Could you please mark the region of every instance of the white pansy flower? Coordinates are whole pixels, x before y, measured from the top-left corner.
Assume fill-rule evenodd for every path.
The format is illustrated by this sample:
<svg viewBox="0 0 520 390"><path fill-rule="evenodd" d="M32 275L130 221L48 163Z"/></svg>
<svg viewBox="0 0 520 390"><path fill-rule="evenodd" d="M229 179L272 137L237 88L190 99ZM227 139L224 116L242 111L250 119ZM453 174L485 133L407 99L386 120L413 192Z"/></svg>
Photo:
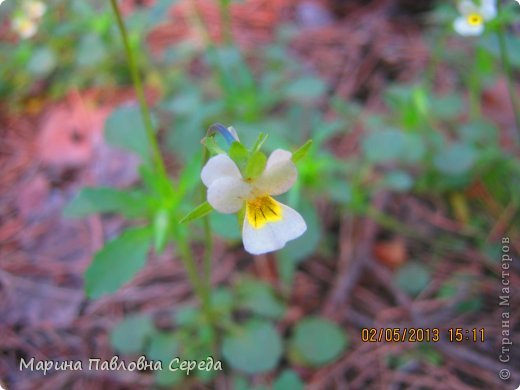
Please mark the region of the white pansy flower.
<svg viewBox="0 0 520 390"><path fill-rule="evenodd" d="M46 10L46 6L43 2L39 1L25 1L22 5L23 10L27 17L31 19L37 19L41 18L44 14Z"/></svg>
<svg viewBox="0 0 520 390"><path fill-rule="evenodd" d="M464 36L473 36L480 35L484 30L484 23L496 17L497 13L496 0L481 0L480 5L475 4L473 1L468 0L464 0L458 3L458 8L461 15L454 22L454 28L457 33Z"/></svg>
<svg viewBox="0 0 520 390"><path fill-rule="evenodd" d="M245 250L252 254L262 254L283 248L287 242L301 236L306 230L307 226L301 215L293 209L277 201L271 197L287 192L297 179L297 170L291 159L292 153L279 149L271 153L267 160L265 168L261 175L254 179L247 179L243 178L238 167L232 159L225 154L220 154L209 159L201 173L201 178L207 189L207 200L212 207L221 213L235 213L239 211L245 206L245 214L242 231L243 242Z"/></svg>
<svg viewBox="0 0 520 390"><path fill-rule="evenodd" d="M30 38L34 36L37 30L37 25L35 21L22 15L20 15L13 18L12 23L12 28L21 38L26 39Z"/></svg>

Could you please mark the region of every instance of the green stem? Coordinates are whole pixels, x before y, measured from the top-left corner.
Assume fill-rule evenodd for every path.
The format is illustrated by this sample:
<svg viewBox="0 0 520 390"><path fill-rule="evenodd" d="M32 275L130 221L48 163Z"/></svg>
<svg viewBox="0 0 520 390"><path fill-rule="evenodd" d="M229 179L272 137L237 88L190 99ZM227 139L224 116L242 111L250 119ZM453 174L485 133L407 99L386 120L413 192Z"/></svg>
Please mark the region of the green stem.
<svg viewBox="0 0 520 390"><path fill-rule="evenodd" d="M520 135L520 111L517 100L515 90L509 58L507 48L503 26L500 26L497 31L497 36L498 36L500 52L501 60L504 72L507 80L509 96L511 103L516 123L517 130Z"/></svg>
<svg viewBox="0 0 520 390"><path fill-rule="evenodd" d="M113 11L114 11L125 49L127 60L135 90L138 100L142 117L144 122L147 136L151 149L153 162L159 174L165 177L167 177L165 166L159 148L153 127L150 112L145 97L135 58L130 45L127 31L117 4L117 0L110 0Z"/></svg>
<svg viewBox="0 0 520 390"><path fill-rule="evenodd" d="M213 249L213 244L211 230L211 225L209 215L207 215L203 218L204 232L204 246L205 250L204 255L204 261L203 265L205 285L207 289L211 290L211 264ZM204 166L208 159L208 153L207 149L204 145L203 148L202 165ZM207 191L204 185L201 185L201 195L202 201L205 201L207 196Z"/></svg>
<svg viewBox="0 0 520 390"><path fill-rule="evenodd" d="M232 33L232 21L230 9L230 0L220 0L219 2L220 16L223 35L223 39L226 44L231 44L233 40Z"/></svg>
<svg viewBox="0 0 520 390"><path fill-rule="evenodd" d="M222 25L222 35L226 44L231 44L233 37L231 21L231 8L229 0L220 0L220 22Z"/></svg>
<svg viewBox="0 0 520 390"><path fill-rule="evenodd" d="M144 92L134 56L130 45L126 28L122 19L121 13L117 5L117 0L110 0L114 12L116 16L117 22L123 41L132 79L138 100L152 154L153 162L159 175L167 179L167 174L154 131L150 113L145 97ZM187 272L188 278L195 292L201 301L202 309L209 323L214 324L211 306L210 285L206 286L199 278L196 264L190 247L186 239L180 233L175 239L180 251L180 258Z"/></svg>
<svg viewBox="0 0 520 390"><path fill-rule="evenodd" d="M210 289L203 283L199 277L194 257L190 247L187 242L183 237L176 237L176 241L180 252L180 257L184 267L186 270L188 278L194 290L201 302L202 309L209 324L214 324L213 313L211 303Z"/></svg>
<svg viewBox="0 0 520 390"><path fill-rule="evenodd" d="M475 66L468 76L468 81L470 104L470 116L472 120L477 120L481 115L481 111L480 107L481 103L481 88L478 68ZM474 57L478 57L478 48L475 48Z"/></svg>
<svg viewBox="0 0 520 390"><path fill-rule="evenodd" d="M195 1L191 1L191 11L192 11L189 15L190 20L197 29L198 29L201 34L203 39L206 46L213 46L212 40L208 30L206 24L198 7Z"/></svg>

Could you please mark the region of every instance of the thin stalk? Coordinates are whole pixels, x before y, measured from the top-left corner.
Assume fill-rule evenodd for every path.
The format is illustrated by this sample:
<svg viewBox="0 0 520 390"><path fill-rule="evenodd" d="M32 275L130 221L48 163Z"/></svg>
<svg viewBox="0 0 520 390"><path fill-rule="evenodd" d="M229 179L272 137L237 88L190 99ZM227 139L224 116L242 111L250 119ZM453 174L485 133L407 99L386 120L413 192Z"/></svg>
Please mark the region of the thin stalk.
<svg viewBox="0 0 520 390"><path fill-rule="evenodd" d="M470 105L470 116L473 121L481 117L481 87L478 68L475 66L468 76L468 82ZM476 58L478 55L478 48L475 48L474 55Z"/></svg>
<svg viewBox="0 0 520 390"><path fill-rule="evenodd" d="M175 237L180 251L180 257L191 284L194 290L201 302L202 309L208 322L211 324L214 322L212 309L210 291L207 286L203 283L199 277L193 254L190 247L184 238L180 237Z"/></svg>
<svg viewBox="0 0 520 390"><path fill-rule="evenodd" d="M144 123L149 144L151 148L153 163L160 175L167 177L165 166L159 148L153 127L150 112L145 97L135 58L129 43L128 34L119 9L117 4L117 0L110 0L112 8L115 14L117 22L123 42L130 71L134 87L139 103L141 113Z"/></svg>
<svg viewBox="0 0 520 390"><path fill-rule="evenodd" d="M517 100L515 90L507 47L504 33L503 26L500 26L497 31L498 40L499 40L500 55L503 68L506 78L508 86L509 97L511 102L512 107L516 123L517 130L520 136L520 111Z"/></svg>
<svg viewBox="0 0 520 390"><path fill-rule="evenodd" d="M200 300L203 314L212 331L213 335L214 336L217 328L215 322L215 318L213 314L211 299L211 286L205 285L199 277L194 257L190 247L184 238L178 237L177 241L178 247L181 253L180 257L188 276L188 278L196 294ZM216 339L212 336L211 347L214 353L216 352Z"/></svg>
<svg viewBox="0 0 520 390"><path fill-rule="evenodd" d="M232 21L230 9L230 0L220 0L219 3L220 14L222 33L223 39L226 44L231 44L233 40L232 33Z"/></svg>
<svg viewBox="0 0 520 390"><path fill-rule="evenodd" d="M211 289L211 264L213 249L213 244L211 230L211 225L209 215L207 215L203 218L204 238L204 246L205 250L204 254L203 273L204 281L207 289ZM205 146L203 146L202 166L204 166L208 159L208 152ZM201 185L201 197L203 202L207 198L207 191L204 185Z"/></svg>
<svg viewBox="0 0 520 390"><path fill-rule="evenodd" d="M193 24L200 32L206 46L212 46L212 40L201 13L195 1L191 1L191 11L192 11L189 15L190 20Z"/></svg>
<svg viewBox="0 0 520 390"><path fill-rule="evenodd" d="M114 12L116 16L117 22L123 41L132 79L138 100L152 154L153 162L159 174L166 178L167 174L154 131L150 113L145 97L144 92L133 53L129 43L128 34L122 18L121 13L117 5L117 0L110 0ZM187 272L188 278L195 292L201 301L202 309L209 323L212 324L213 320L210 297L210 286L205 286L199 277L194 257L190 247L185 238L179 235L176 239L180 253L181 260Z"/></svg>

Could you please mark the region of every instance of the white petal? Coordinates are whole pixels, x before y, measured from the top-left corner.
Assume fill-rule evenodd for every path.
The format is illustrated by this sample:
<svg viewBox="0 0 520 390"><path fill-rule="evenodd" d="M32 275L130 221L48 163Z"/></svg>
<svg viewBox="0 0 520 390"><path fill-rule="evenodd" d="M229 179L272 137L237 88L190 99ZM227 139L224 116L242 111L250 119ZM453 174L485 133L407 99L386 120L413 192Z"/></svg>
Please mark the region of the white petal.
<svg viewBox="0 0 520 390"><path fill-rule="evenodd" d="M230 177L224 177L214 181L209 187L207 193L207 199L211 206L221 213L233 213L238 212L244 203L245 199L249 197L251 190L251 186L243 181L243 180Z"/></svg>
<svg viewBox="0 0 520 390"><path fill-rule="evenodd" d="M278 195L284 193L290 189L296 180L297 176L297 171L295 166L291 159L292 155L289 151L278 149L271 153L267 161L265 170L258 179L255 180L255 186L261 191L271 195Z"/></svg>
<svg viewBox="0 0 520 390"><path fill-rule="evenodd" d="M456 32L463 36L471 36L480 35L483 31L484 27L483 24L475 25L470 25L467 21L465 17L458 17L454 22L454 28Z"/></svg>
<svg viewBox="0 0 520 390"><path fill-rule="evenodd" d="M36 34L37 30L37 26L35 22L30 19L21 16L13 19L12 24L13 28L18 34L21 38L25 39L30 38Z"/></svg>
<svg viewBox="0 0 520 390"><path fill-rule="evenodd" d="M278 221L266 223L261 229L255 229L248 221L245 217L242 231L244 248L248 252L252 254L261 254L277 250L283 248L287 242L297 238L305 232L307 228L305 221L299 213L293 209L283 204L280 204L282 208L282 219Z"/></svg>
<svg viewBox="0 0 520 390"><path fill-rule="evenodd" d="M29 18L34 19L38 19L43 16L46 10L46 6L43 2L37 1L31 1L23 3L23 7L25 12Z"/></svg>
<svg viewBox="0 0 520 390"><path fill-rule="evenodd" d="M479 13L479 9L478 8L472 1L466 0L462 1L458 3L458 8L459 12L463 15L467 15L473 13Z"/></svg>
<svg viewBox="0 0 520 390"><path fill-rule="evenodd" d="M488 21L496 17L497 13L496 0L482 0L480 11L484 20Z"/></svg>
<svg viewBox="0 0 520 390"><path fill-rule="evenodd" d="M225 154L220 154L209 159L203 168L201 172L201 178L204 184L208 187L215 181L221 178L228 177L237 179L241 179L241 175L239 169L231 158Z"/></svg>
<svg viewBox="0 0 520 390"><path fill-rule="evenodd" d="M236 141L240 142L238 135L235 129L233 129L235 128L231 126L227 128L228 130L233 136L236 140Z"/></svg>

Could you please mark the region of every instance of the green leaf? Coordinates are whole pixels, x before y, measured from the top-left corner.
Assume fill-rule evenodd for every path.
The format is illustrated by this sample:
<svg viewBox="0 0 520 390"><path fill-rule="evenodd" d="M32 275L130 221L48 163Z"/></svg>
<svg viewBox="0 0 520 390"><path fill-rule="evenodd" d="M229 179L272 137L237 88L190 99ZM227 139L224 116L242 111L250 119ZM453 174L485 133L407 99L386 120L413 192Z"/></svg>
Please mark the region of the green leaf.
<svg viewBox="0 0 520 390"><path fill-rule="evenodd" d="M86 293L89 298L98 298L103 295L115 292L119 288L128 281L144 266L152 237L152 230L148 227L135 227L126 230L120 236L106 244L101 250L96 253L92 262L85 273L85 287Z"/></svg>
<svg viewBox="0 0 520 390"><path fill-rule="evenodd" d="M440 151L434 158L434 165L440 172L449 175L460 175L469 171L473 166L477 156L474 148L468 145L460 143L453 143Z"/></svg>
<svg viewBox="0 0 520 390"><path fill-rule="evenodd" d="M326 87L325 83L321 80L317 78L313 77L304 77L291 82L288 86L286 90L286 94L288 98L296 101L305 103L307 102L311 102L323 96L326 91Z"/></svg>
<svg viewBox="0 0 520 390"><path fill-rule="evenodd" d="M89 33L91 34L84 35L80 40L77 50L76 60L79 66L93 66L97 65L106 58L107 54L104 43L100 36L97 34Z"/></svg>
<svg viewBox="0 0 520 390"><path fill-rule="evenodd" d="M412 188L414 181L412 177L405 171L396 170L387 173L384 178L383 182L386 187L396 191L404 192L409 190Z"/></svg>
<svg viewBox="0 0 520 390"><path fill-rule="evenodd" d="M350 184L343 178L340 179L332 180L324 187L327 193L331 200L340 204L347 204L351 202L352 198L352 188Z"/></svg>
<svg viewBox="0 0 520 390"><path fill-rule="evenodd" d="M316 125L313 125L312 138L313 136L314 141L313 143L320 146L332 137L341 132L345 132L345 123L341 121L337 120L332 122L320 123ZM319 117L317 120L318 121L322 120Z"/></svg>
<svg viewBox="0 0 520 390"><path fill-rule="evenodd" d="M260 321L249 321L238 329L224 337L222 348L222 355L227 362L234 369L247 374L253 374L264 373L273 370L280 360L282 353L282 340L275 327L271 323Z"/></svg>
<svg viewBox="0 0 520 390"><path fill-rule="evenodd" d="M138 106L121 106L113 111L105 123L105 137L108 144L128 150L137 154L145 162L151 162L151 149L146 132L144 121Z"/></svg>
<svg viewBox="0 0 520 390"><path fill-rule="evenodd" d="M294 163L302 159L306 156L310 149L313 143L312 139L311 139L307 141L299 148L293 153L291 158Z"/></svg>
<svg viewBox="0 0 520 390"><path fill-rule="evenodd" d="M244 175L245 179L252 179L256 178L261 175L265 168L267 160L267 158L264 153L258 151L258 152L253 153L249 159L245 168Z"/></svg>
<svg viewBox="0 0 520 390"><path fill-rule="evenodd" d="M478 143L492 145L497 145L498 141L498 131L496 127L492 124L483 120L477 120L479 121L474 121L464 124L459 127L458 132L463 140L469 143Z"/></svg>
<svg viewBox="0 0 520 390"><path fill-rule="evenodd" d="M347 339L343 330L334 323L325 318L312 316L302 320L296 325L290 340L290 357L298 363L314 366L318 366L326 364L337 358L343 351L347 345Z"/></svg>
<svg viewBox="0 0 520 390"><path fill-rule="evenodd" d="M200 141L204 133L203 134L205 116L203 110L199 110L186 117L181 117L175 116L175 122L166 134L166 140L169 148L170 148L174 151L176 156L180 156L183 162L186 164L190 162L193 155L197 153L201 149L200 145Z"/></svg>
<svg viewBox="0 0 520 390"><path fill-rule="evenodd" d="M297 373L292 370L286 370L283 371L273 383L272 390L304 390L304 385Z"/></svg>
<svg viewBox="0 0 520 390"><path fill-rule="evenodd" d="M520 68L520 38L514 35L510 34L505 34L505 41L509 58L510 63L513 68ZM487 50L500 61L500 52L500 46L498 38L495 34L490 34L485 36L480 40L483 48Z"/></svg>
<svg viewBox="0 0 520 390"><path fill-rule="evenodd" d="M158 331L152 333L150 337L150 342L148 347L147 356L150 359L163 362L163 364L169 363L173 357L178 356L180 349L180 343L176 334L172 332L166 332Z"/></svg>
<svg viewBox="0 0 520 390"><path fill-rule="evenodd" d="M376 131L369 134L362 140L362 148L366 158L371 162L376 163L385 162L398 159L404 151L404 139L403 134L399 131L391 129L391 130Z"/></svg>
<svg viewBox="0 0 520 390"><path fill-rule="evenodd" d="M441 285L436 296L443 299L452 299L456 296L459 295L457 300L456 309L458 313L477 312L481 307L483 302L478 289L478 282L474 276L470 274L458 273L453 275Z"/></svg>
<svg viewBox="0 0 520 390"><path fill-rule="evenodd" d="M418 263L407 263L396 272L395 277L395 282L398 287L410 295L414 296L418 294L427 286L431 279L430 272L426 267Z"/></svg>
<svg viewBox="0 0 520 390"><path fill-rule="evenodd" d="M85 188L81 190L65 208L63 212L65 217L72 218L79 218L98 213L118 213L128 218L132 218L145 215L148 213L150 205L149 199L144 192L136 191L125 191L107 187L100 187L96 188Z"/></svg>
<svg viewBox="0 0 520 390"><path fill-rule="evenodd" d="M27 71L36 77L44 77L48 75L55 69L57 64L57 60L55 54L49 47L45 46L44 47L36 48L32 54L32 56L27 65Z"/></svg>
<svg viewBox="0 0 520 390"><path fill-rule="evenodd" d="M229 151L229 156L238 166L242 171L245 167L247 163L249 156L249 152L245 146L239 142L236 141L231 144Z"/></svg>
<svg viewBox="0 0 520 390"><path fill-rule="evenodd" d="M238 300L238 306L261 316L276 319L282 317L285 311L285 307L284 306L276 295L274 289L269 284L248 278L243 280L237 284L236 289Z"/></svg>
<svg viewBox="0 0 520 390"><path fill-rule="evenodd" d="M158 254L162 253L168 241L170 230L170 214L167 210L163 209L158 212L155 216L153 225L154 235L154 249Z"/></svg>
<svg viewBox="0 0 520 390"><path fill-rule="evenodd" d="M200 186L201 153L197 153L196 155L192 155L190 162L184 165L178 174L177 186L174 189L172 185L172 181L168 180L164 183L170 186L171 194L166 195L167 198L171 197L173 201L173 208L176 208L180 205L187 204L186 199L194 190Z"/></svg>
<svg viewBox="0 0 520 390"><path fill-rule="evenodd" d="M419 85L413 88L412 95L412 100L417 111L423 116L427 114L429 106L428 93L425 87Z"/></svg>
<svg viewBox="0 0 520 390"><path fill-rule="evenodd" d="M201 204L194 209L180 220L179 223L184 223L189 222L196 219L201 218L207 215L213 211L213 207L206 201L205 202Z"/></svg>
<svg viewBox="0 0 520 390"><path fill-rule="evenodd" d="M178 308L174 315L174 319L177 325L178 325L182 328L183 327L189 328L190 327L197 326L200 318L200 313L199 309L195 308L196 307L186 305Z"/></svg>
<svg viewBox="0 0 520 390"><path fill-rule="evenodd" d="M154 379L157 385L168 388L171 388L176 385L180 386L182 382L186 379L184 372L180 370L174 371L170 370L168 367L164 368L154 372Z"/></svg>
<svg viewBox="0 0 520 390"><path fill-rule="evenodd" d="M173 371L169 370L168 366L170 362L174 357L181 356L181 344L177 333L156 331L151 334L148 348L146 356L150 359L156 361L161 361L163 364L163 370L155 371L154 374L155 382L161 386L170 386L181 383L185 377L183 373L179 371Z"/></svg>
<svg viewBox="0 0 520 390"><path fill-rule="evenodd" d="M403 144L402 151L399 157L400 161L407 163L415 163L419 162L424 156L426 152L426 148L424 140L419 134L413 133L402 133L403 137Z"/></svg>
<svg viewBox="0 0 520 390"><path fill-rule="evenodd" d="M429 364L439 367L442 366L443 360L443 355L433 347L427 344L421 344L417 352L421 359Z"/></svg>
<svg viewBox="0 0 520 390"><path fill-rule="evenodd" d="M123 354L131 354L143 352L145 343L148 337L153 330L153 324L151 318L147 315L137 314L125 318L112 329L110 336L111 345L119 352Z"/></svg>
<svg viewBox="0 0 520 390"><path fill-rule="evenodd" d="M431 102L431 115L435 118L443 120L450 120L454 119L459 116L463 109L463 102L460 96L456 94L449 94L442 96L436 96Z"/></svg>
<svg viewBox="0 0 520 390"><path fill-rule="evenodd" d="M229 289L222 287L213 289L211 298L212 308L215 314L221 319L227 319L232 313L233 308L235 303L233 295Z"/></svg>
<svg viewBox="0 0 520 390"><path fill-rule="evenodd" d="M263 133L260 133L252 149L252 153L258 152L261 148L267 139L268 137L268 135Z"/></svg>
<svg viewBox="0 0 520 390"><path fill-rule="evenodd" d="M181 94L177 95L172 99L165 103L165 107L169 110L178 115L190 115L198 109L202 104L202 97L200 91L196 88L186 88Z"/></svg>

